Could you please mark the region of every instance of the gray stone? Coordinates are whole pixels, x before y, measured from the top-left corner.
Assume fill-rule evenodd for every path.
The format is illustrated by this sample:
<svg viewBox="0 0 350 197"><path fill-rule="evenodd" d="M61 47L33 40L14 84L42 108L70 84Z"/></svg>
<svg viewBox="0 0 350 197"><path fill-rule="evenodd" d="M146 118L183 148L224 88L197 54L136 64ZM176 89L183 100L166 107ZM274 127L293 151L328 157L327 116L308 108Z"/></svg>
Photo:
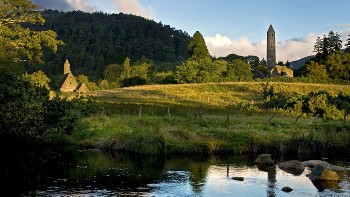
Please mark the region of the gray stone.
<svg viewBox="0 0 350 197"><path fill-rule="evenodd" d="M233 180L242 181L244 181L244 178L242 177L232 177Z"/></svg>
<svg viewBox="0 0 350 197"><path fill-rule="evenodd" d="M274 165L274 161L271 159L271 155L269 154L260 154L254 162L254 163L268 165Z"/></svg>
<svg viewBox="0 0 350 197"><path fill-rule="evenodd" d="M303 172L305 168L305 165L299 161L297 160L289 160L291 161L282 162L278 164L278 167L283 170L291 174L296 175L301 175Z"/></svg>
<svg viewBox="0 0 350 197"><path fill-rule="evenodd" d="M333 165L325 161L319 160L309 160L307 161L301 162L305 165L311 167L315 167L316 165L320 165L325 167L334 171L344 171L349 169L339 166Z"/></svg>
<svg viewBox="0 0 350 197"><path fill-rule="evenodd" d="M283 186L282 191L286 192L290 192L294 190L293 189L287 186L285 187L284 188Z"/></svg>
<svg viewBox="0 0 350 197"><path fill-rule="evenodd" d="M309 178L313 181L340 181L340 176L334 171L323 166L318 164L315 167L309 175Z"/></svg>

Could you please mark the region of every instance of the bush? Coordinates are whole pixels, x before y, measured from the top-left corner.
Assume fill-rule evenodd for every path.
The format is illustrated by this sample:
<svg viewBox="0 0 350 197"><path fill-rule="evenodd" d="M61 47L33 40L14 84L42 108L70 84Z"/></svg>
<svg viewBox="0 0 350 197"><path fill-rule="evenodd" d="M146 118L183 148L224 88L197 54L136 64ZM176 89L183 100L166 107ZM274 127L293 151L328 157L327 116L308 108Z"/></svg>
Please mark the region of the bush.
<svg viewBox="0 0 350 197"><path fill-rule="evenodd" d="M48 142L52 141L52 136L62 133L70 133L75 126L78 119L98 111L98 108L94 101L90 98L85 100L79 99L74 99L71 101L66 100L56 97L50 101L49 97L49 93L47 89L43 87L34 86L29 82L12 75L1 72L0 75L0 141L9 144L20 144L25 143L30 144Z"/></svg>
<svg viewBox="0 0 350 197"><path fill-rule="evenodd" d="M48 89L31 85L30 82L21 80L17 77L12 75L1 72L0 75L0 138L2 141L10 143L19 140L24 142L33 141L40 141L41 135L45 132L44 119L45 106L44 103L48 98Z"/></svg>

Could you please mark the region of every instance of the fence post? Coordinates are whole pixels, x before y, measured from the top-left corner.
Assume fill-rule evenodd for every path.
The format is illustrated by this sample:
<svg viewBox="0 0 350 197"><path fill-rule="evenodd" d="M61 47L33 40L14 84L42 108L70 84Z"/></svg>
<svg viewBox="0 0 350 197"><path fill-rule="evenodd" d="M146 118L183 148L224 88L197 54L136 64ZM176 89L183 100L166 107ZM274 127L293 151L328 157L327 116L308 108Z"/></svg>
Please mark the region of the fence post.
<svg viewBox="0 0 350 197"><path fill-rule="evenodd" d="M276 116L276 112L271 118L270 117L267 123L270 123L272 119Z"/></svg>
<svg viewBox="0 0 350 197"><path fill-rule="evenodd" d="M229 127L230 123L230 109L228 106L227 111L227 127Z"/></svg>
<svg viewBox="0 0 350 197"><path fill-rule="evenodd" d="M170 122L171 120L170 107L168 105L167 108L167 112L169 120Z"/></svg>
<svg viewBox="0 0 350 197"><path fill-rule="evenodd" d="M139 105L139 118L142 119L142 105Z"/></svg>
<svg viewBox="0 0 350 197"><path fill-rule="evenodd" d="M316 116L312 118L308 124L310 125L314 120L320 116L320 114L317 114Z"/></svg>

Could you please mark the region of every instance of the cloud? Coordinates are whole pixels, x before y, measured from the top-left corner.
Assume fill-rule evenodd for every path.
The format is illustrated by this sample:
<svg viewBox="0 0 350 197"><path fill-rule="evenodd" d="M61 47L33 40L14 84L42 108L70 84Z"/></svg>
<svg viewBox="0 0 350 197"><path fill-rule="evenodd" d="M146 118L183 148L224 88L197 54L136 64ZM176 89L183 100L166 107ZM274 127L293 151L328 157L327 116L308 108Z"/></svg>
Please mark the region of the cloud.
<svg viewBox="0 0 350 197"><path fill-rule="evenodd" d="M87 12L93 12L97 10L97 7L93 5L93 3L89 0L49 0L51 1L45 0L33 0L33 2L39 5L41 9L53 9L66 11L79 10Z"/></svg>
<svg viewBox="0 0 350 197"><path fill-rule="evenodd" d="M155 13L153 8L149 6L145 7L138 2L138 0L113 0L113 1L117 7L117 9L121 12L125 13L129 13L135 15L141 16L150 19L154 19L155 17Z"/></svg>
<svg viewBox="0 0 350 197"><path fill-rule="evenodd" d="M266 59L267 40L262 40L258 42L254 43L246 37L242 37L237 40L232 40L226 36L217 33L214 37L206 37L205 39L208 49L213 56L220 57L226 56L229 54L234 53L238 55L245 55L243 56L251 55L255 55L262 59L262 58ZM296 38L290 39L276 43L276 51L277 61L291 61L299 59L313 54L313 48L317 35L315 34L310 34L302 38Z"/></svg>
<svg viewBox="0 0 350 197"><path fill-rule="evenodd" d="M65 0L73 9L78 10L89 12L92 12L97 10L96 6L95 6L88 0Z"/></svg>

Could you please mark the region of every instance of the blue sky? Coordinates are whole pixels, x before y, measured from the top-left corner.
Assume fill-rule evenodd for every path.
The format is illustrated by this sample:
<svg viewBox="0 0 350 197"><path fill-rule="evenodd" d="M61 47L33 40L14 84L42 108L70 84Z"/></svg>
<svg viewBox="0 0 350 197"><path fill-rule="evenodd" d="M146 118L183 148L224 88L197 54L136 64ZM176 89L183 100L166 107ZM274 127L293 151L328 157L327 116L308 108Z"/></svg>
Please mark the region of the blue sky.
<svg viewBox="0 0 350 197"><path fill-rule="evenodd" d="M266 54L266 31L271 23L274 27L276 32L277 46L277 59L284 61L288 60L292 61L305 56L313 54L313 45L317 36L321 36L328 33L330 30L337 31L342 35L342 39L346 40L349 33L350 35L350 0L344 0L235 0L175 0L171 1L167 0L33 0L44 8L49 8L61 10L81 10L90 12L97 11L102 11L110 13L117 13L121 12L134 14L143 16L187 32L191 35L197 30L201 32L205 38L210 53L215 56L223 56L234 53L241 55L256 55L263 59Z"/></svg>

